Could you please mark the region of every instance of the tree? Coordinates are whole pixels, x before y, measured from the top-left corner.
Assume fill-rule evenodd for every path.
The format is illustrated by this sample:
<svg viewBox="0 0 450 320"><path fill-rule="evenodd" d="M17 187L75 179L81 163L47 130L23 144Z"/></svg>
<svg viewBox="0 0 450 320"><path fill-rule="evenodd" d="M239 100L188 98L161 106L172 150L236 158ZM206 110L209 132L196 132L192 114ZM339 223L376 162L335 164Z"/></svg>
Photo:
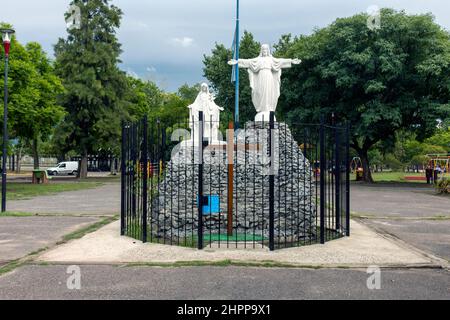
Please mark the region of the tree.
<svg viewBox="0 0 450 320"><path fill-rule="evenodd" d="M359 14L349 18L338 19L328 27L316 31L310 36L302 36L287 44L291 48L282 47L289 56L302 58L303 63L296 71L287 70L284 77L279 112L287 115L288 119L300 119L304 121L318 121L322 114L328 119L333 112L341 121L350 121L352 130L351 145L362 160L366 182L372 182L368 152L376 143L394 141L396 132L402 130L415 133L419 141L433 134L437 127L437 119L445 117L443 112L448 106L450 91L450 38L449 34L434 22L434 18L430 14L409 16L402 11L398 12L390 9L383 9L381 13L381 28L373 31L367 27L368 15Z"/></svg>
<svg viewBox="0 0 450 320"><path fill-rule="evenodd" d="M60 39L55 47L57 73L62 79L66 92L61 98L62 104L68 113L65 119L67 129L70 133L68 141L82 157L81 165L79 174L81 178L87 178L87 164L88 154L98 151L99 135L105 136L105 123L116 127L123 115L124 97L128 89L126 75L117 66L120 61L121 47L116 36L116 31L120 26L122 11L107 0L76 0L71 2L81 9L81 27L68 29L68 39ZM105 122L105 117L114 118L115 122Z"/></svg>
<svg viewBox="0 0 450 320"><path fill-rule="evenodd" d="M438 130L436 134L429 138L424 141L424 143L430 145L439 146L445 151L441 153L450 153L450 127L446 128L448 129L444 129Z"/></svg>
<svg viewBox="0 0 450 320"><path fill-rule="evenodd" d="M46 140L58 123L64 116L64 109L57 104L57 96L63 92L63 88L60 79L55 75L53 66L46 55L41 46L37 43L27 43L26 49L35 71L29 76L32 77L32 89L35 93L34 103L26 108L22 104L19 110L13 109L14 113L18 113L16 123L16 127L15 131L17 135L31 141L32 151L34 162L34 169L40 168L39 157L39 147L38 142Z"/></svg>
<svg viewBox="0 0 450 320"><path fill-rule="evenodd" d="M177 94L180 98L189 102L192 103L194 102L200 91L200 84L198 83L190 87L188 84L186 84L182 85L178 90Z"/></svg>
<svg viewBox="0 0 450 320"><path fill-rule="evenodd" d="M40 44L33 42L28 43L24 48L14 37L12 41L13 50L11 50L10 64L9 111L8 125L12 136L24 140L29 141L32 147L32 152L34 160L34 169L39 168L39 141L45 141L49 136L55 127L64 115L64 111L62 107L57 104L57 95L63 92L63 88L60 79L55 75L53 65L42 48ZM2 73L4 67L2 63L0 68Z"/></svg>
<svg viewBox="0 0 450 320"><path fill-rule="evenodd" d="M225 118L234 113L235 99L235 84L231 82L232 72L232 68L226 63L232 59L233 54L231 49L228 49L223 45L217 43L210 56L204 56L204 75L209 81L213 90L216 94L216 103L225 108ZM249 77L247 72L241 70L240 75L240 122L244 123L249 120L253 120L256 112L252 102L251 93L251 89L249 85ZM245 31L241 41L240 52L240 58L246 59L255 57L259 55L261 44L255 41L253 35Z"/></svg>

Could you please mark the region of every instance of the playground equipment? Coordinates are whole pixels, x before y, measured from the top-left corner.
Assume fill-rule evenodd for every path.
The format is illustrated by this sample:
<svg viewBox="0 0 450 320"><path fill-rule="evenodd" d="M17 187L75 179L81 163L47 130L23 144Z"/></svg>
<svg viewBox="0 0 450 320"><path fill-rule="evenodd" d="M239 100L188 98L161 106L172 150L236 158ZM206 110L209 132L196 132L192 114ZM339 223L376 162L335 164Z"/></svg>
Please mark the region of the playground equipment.
<svg viewBox="0 0 450 320"><path fill-rule="evenodd" d="M450 176L450 153L448 154L428 154L427 156L429 159L427 167L429 167L433 172L433 180L436 181L445 178L449 178Z"/></svg>
<svg viewBox="0 0 450 320"><path fill-rule="evenodd" d="M356 181L363 181L364 177L364 171L361 158L359 157L354 157L351 162L351 171L352 173L356 173Z"/></svg>

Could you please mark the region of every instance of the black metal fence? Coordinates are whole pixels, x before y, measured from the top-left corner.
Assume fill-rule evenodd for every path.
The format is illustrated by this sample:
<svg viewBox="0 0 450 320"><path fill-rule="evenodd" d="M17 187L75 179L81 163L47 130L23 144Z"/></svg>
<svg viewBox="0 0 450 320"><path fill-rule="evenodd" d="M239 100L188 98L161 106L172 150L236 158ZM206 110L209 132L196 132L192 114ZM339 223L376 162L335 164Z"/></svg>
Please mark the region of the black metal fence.
<svg viewBox="0 0 450 320"><path fill-rule="evenodd" d="M112 155L89 155L88 158L88 164L87 162L89 172L103 172L118 171L118 159ZM82 158L81 156L74 156L76 157L71 157L71 161L74 161L81 162Z"/></svg>
<svg viewBox="0 0 450 320"><path fill-rule="evenodd" d="M142 241L202 249L206 247L249 248L267 247L271 250L320 243L350 235L349 126L331 126L323 124L278 123L272 113L267 121L247 123L244 128L235 131L230 127L225 137L220 137L220 123L211 118L207 120L201 112L190 119L176 123L150 122L145 118L135 123L123 124L122 146L121 233Z"/></svg>

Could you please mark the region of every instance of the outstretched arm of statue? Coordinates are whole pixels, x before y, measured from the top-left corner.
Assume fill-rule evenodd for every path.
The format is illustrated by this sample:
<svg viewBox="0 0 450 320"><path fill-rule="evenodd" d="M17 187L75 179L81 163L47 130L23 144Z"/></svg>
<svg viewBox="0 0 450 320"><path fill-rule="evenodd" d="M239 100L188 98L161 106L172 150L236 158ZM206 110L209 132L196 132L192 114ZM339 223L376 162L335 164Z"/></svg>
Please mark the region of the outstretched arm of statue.
<svg viewBox="0 0 450 320"><path fill-rule="evenodd" d="M228 62L229 65L234 66L238 64L240 68L249 68L250 66L250 59L241 59L237 60L233 59Z"/></svg>
<svg viewBox="0 0 450 320"><path fill-rule="evenodd" d="M294 65L297 65L301 63L302 61L299 59L278 59L281 64L281 68L291 68L293 64Z"/></svg>

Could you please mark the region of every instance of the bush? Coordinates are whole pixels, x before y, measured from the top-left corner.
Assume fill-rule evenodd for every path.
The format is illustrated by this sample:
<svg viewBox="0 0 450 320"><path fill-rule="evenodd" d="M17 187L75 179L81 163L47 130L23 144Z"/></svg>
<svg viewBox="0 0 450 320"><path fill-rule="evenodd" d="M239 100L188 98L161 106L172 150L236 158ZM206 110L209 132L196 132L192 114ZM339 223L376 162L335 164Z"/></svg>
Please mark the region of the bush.
<svg viewBox="0 0 450 320"><path fill-rule="evenodd" d="M437 184L437 190L439 194L450 194L450 180L446 178L442 178Z"/></svg>

